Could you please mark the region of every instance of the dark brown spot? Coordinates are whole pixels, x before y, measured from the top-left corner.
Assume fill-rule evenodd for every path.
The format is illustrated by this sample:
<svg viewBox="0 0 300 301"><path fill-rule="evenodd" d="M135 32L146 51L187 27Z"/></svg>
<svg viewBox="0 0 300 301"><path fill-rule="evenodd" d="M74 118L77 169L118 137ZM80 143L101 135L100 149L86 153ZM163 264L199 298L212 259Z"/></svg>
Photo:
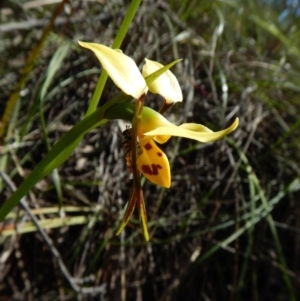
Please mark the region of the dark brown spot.
<svg viewBox="0 0 300 301"><path fill-rule="evenodd" d="M149 143L148 143L143 147L147 150L151 150L152 148L151 144Z"/></svg>
<svg viewBox="0 0 300 301"><path fill-rule="evenodd" d="M156 154L160 157L163 155L161 154L163 153L159 152Z"/></svg>
<svg viewBox="0 0 300 301"><path fill-rule="evenodd" d="M148 165L143 165L142 168L143 173L146 174L153 175L153 173L151 167Z"/></svg>
<svg viewBox="0 0 300 301"><path fill-rule="evenodd" d="M155 164L151 164L153 175L158 175L158 169L156 165Z"/></svg>
<svg viewBox="0 0 300 301"><path fill-rule="evenodd" d="M162 169L162 166L158 164L155 166L159 169Z"/></svg>

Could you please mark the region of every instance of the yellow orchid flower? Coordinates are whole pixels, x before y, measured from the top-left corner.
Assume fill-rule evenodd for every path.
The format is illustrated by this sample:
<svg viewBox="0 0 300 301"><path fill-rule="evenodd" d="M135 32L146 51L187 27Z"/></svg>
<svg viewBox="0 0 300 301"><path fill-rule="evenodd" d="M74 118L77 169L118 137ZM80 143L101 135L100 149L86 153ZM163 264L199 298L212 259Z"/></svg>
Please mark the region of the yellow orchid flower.
<svg viewBox="0 0 300 301"><path fill-rule="evenodd" d="M170 122L160 114L170 107L174 103L182 101L182 93L178 81L171 71L167 70L171 65L165 67L159 63L147 59L141 73L134 61L119 50L110 48L100 44L93 43L79 42L80 45L93 51L108 74L117 86L126 94L132 96L135 100L135 107L132 111L132 104L124 103L114 105L106 117L113 116L118 118L122 115L128 120L132 120L132 128L130 133L133 135L131 142L127 141L125 144L131 146L131 159L130 170L133 175L133 184L128 203L122 220L116 234L120 234L128 222L133 212L135 207L137 207L140 219L142 231L146 240L149 240L149 237L145 204L140 179L140 172L153 183L163 187L169 188L171 184L171 179L169 162L166 155L155 143L165 143L172 136L182 137L196 140L203 143L212 142L222 138L235 130L238 125L238 118L236 118L232 125L222 131L214 132L201 124L188 123L177 126ZM159 113L147 107L143 107L144 100L148 90L153 93L161 95L165 100L164 104L161 108ZM153 73L161 69L165 68L165 72L151 82L150 78ZM137 138L139 141L139 154L137 151ZM132 112L128 115L127 109Z"/></svg>
<svg viewBox="0 0 300 301"><path fill-rule="evenodd" d="M137 131L140 143L141 150L141 154L137 159L137 166L139 170L147 179L153 183L163 187L169 188L171 183L169 162L166 156L157 146L154 141L154 140L159 143L164 143L168 141L171 136L174 136L193 139L203 143L209 143L220 139L227 135L236 129L239 122L238 118L235 119L231 126L223 130L216 132L214 132L208 128L202 125L193 123L187 123L177 126L169 122L167 119L157 112L148 107L144 107L142 113L141 119L137 125Z"/></svg>

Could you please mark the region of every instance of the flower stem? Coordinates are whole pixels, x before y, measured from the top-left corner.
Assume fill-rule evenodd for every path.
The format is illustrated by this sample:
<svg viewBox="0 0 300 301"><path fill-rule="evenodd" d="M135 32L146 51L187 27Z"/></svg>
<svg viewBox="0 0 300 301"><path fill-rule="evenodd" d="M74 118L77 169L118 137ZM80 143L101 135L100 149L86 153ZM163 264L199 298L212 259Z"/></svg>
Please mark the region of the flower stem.
<svg viewBox="0 0 300 301"><path fill-rule="evenodd" d="M141 176L139 171L137 167L137 159L138 155L137 150L137 123L141 120L143 107L144 105L145 95L141 95L140 99L136 100L136 104L134 117L132 123L132 139L131 144L132 164L133 182L133 186L135 191L136 197L136 202L140 220L141 226L142 231L145 239L147 242L149 240L149 236L146 211L144 200L143 193L141 185Z"/></svg>

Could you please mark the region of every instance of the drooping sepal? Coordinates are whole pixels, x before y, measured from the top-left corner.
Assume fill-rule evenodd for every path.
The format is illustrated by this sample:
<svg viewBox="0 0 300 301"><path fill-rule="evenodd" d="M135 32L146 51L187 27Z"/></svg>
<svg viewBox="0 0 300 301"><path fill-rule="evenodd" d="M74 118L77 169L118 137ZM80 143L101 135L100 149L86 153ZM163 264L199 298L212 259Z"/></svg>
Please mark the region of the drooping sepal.
<svg viewBox="0 0 300 301"><path fill-rule="evenodd" d="M137 201L135 187L133 186L131 190L131 192L129 200L123 217L119 227L117 231L116 230L116 235L119 235L123 230L127 224L135 208L136 204L136 199Z"/></svg>
<svg viewBox="0 0 300 301"><path fill-rule="evenodd" d="M137 207L140 220L140 223L143 235L146 241L149 241L149 235L147 218L146 209L142 190L140 190L140 191L137 195Z"/></svg>

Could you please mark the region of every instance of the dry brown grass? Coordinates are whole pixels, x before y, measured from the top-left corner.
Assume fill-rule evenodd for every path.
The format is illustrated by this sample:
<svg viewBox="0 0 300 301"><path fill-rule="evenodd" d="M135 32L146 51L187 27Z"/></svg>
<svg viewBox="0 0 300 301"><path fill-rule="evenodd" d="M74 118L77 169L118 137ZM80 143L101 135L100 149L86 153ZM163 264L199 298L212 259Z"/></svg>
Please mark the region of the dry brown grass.
<svg viewBox="0 0 300 301"><path fill-rule="evenodd" d="M164 191L145 181L144 185L151 239L148 244L143 241L136 214L120 237L113 236L128 198L131 182L123 157L121 146L121 132L126 125L121 121L114 121L87 134L71 157L58 170L64 211L48 210L57 208L59 197L52 176L48 176L37 184L25 199L39 222L47 221L49 226L42 224L54 244L51 250L39 230L22 234L23 229L29 228L31 222L22 209L17 208L2 224L0 267L0 300L176 300L296 300L300 295L299 231L300 223L299 190L299 53L299 42L294 38L299 31L299 20L292 17L294 29L283 23L276 23L276 8L262 7L253 0L246 4L213 1L210 5L193 1L144 1L122 46L122 50L139 64L147 57L165 63L184 57L184 61L173 69L181 84L185 101L171 110L166 116L176 123L191 121L204 124L213 129L224 128L236 116L240 116L240 126L228 139L207 145L174 138L163 147L172 162L172 187ZM99 63L90 53L78 48L77 40L93 41L108 45L112 43L126 10L127 5L119 1L71 1L57 19L22 92L0 149L0 168L18 186L47 152L38 112L39 104L38 96L50 61L58 47L65 39L71 46L48 91L43 107L48 139L51 145L83 117L99 74ZM3 13L0 27L1 51L0 109L2 113L19 77L19 73L29 52L40 36L56 4L44 5L42 1L31 7L12 6L12 1L5 1L12 11ZM253 20L252 16L274 23L284 33L290 44L259 22ZM0 199L3 203L11 195L11 188L2 181ZM109 81L101 103L111 98L117 91ZM66 280L55 254L57 248L61 260L73 278ZM147 106L157 108L161 100L153 96L147 98ZM87 289L84 294L76 293L70 282ZM67 225L67 218L74 218L74 225ZM93 293L93 287L100 290Z"/></svg>

